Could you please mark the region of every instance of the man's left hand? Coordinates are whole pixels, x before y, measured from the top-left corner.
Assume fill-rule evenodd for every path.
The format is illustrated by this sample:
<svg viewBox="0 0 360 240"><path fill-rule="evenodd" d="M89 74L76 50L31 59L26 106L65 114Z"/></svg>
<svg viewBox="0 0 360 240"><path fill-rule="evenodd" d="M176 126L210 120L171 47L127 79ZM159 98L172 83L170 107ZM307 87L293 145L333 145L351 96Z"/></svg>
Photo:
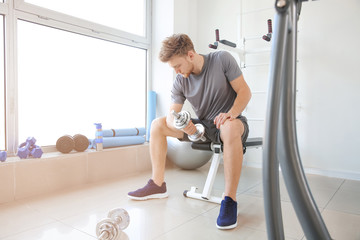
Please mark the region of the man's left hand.
<svg viewBox="0 0 360 240"><path fill-rule="evenodd" d="M236 118L232 117L230 113L220 113L219 115L215 117L214 122L215 126L216 124L217 129L220 129L220 126L226 122L228 120L232 121L232 120Z"/></svg>

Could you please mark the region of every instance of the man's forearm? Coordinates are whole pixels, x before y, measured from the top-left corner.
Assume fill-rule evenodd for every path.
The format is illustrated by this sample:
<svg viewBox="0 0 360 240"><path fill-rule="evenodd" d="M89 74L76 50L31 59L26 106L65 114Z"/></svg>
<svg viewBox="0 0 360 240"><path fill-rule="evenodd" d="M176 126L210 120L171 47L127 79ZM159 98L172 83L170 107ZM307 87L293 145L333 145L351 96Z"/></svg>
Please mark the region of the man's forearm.
<svg viewBox="0 0 360 240"><path fill-rule="evenodd" d="M174 126L173 121L174 117L169 113L167 116L166 121L167 127L171 129L176 129Z"/></svg>
<svg viewBox="0 0 360 240"><path fill-rule="evenodd" d="M232 107L228 112L231 116L233 118L235 118L241 114L244 110L249 102L251 98L251 92L247 89L239 91Z"/></svg>

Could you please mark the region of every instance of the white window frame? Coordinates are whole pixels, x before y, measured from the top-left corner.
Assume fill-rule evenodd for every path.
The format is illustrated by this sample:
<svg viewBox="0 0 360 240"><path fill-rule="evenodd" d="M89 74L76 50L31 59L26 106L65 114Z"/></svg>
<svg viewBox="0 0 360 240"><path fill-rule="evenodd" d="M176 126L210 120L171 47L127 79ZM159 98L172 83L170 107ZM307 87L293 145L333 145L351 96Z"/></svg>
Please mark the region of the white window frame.
<svg viewBox="0 0 360 240"><path fill-rule="evenodd" d="M146 0L146 32L144 37L105 26L71 16L61 13L43 8L27 3L22 0L6 0L6 3L0 3L0 14L4 14L5 28L5 70L6 92L6 111L5 115L6 129L6 136L5 143L9 155L13 155L17 152L17 148L19 144L18 133L18 89L17 62L17 20L22 20L31 22L87 36L122 44L147 50L147 78L146 89L148 89L151 73L150 74L151 64L151 0ZM144 104L146 110L146 102Z"/></svg>
<svg viewBox="0 0 360 240"><path fill-rule="evenodd" d="M5 19L8 13L8 8L6 4L1 2L0 5L0 15L4 16L3 17L3 22L5 25ZM1 132L5 131L1 137L6 137L7 134L6 125L4 130L4 126L2 124L1 128ZM5 113L3 108L5 107L5 111L6 109L6 107L5 106L0 106L1 114L4 114L5 119L5 125L6 123L6 113ZM7 94L6 94L5 97L1 91L0 95L5 101L5 105L7 100L6 98ZM3 30L4 43L5 45L5 33L6 29L4 26ZM4 62L4 66L0 66L4 68L4 72L6 75L6 62ZM4 51L5 55L6 53L5 46L0 46ZM5 149L7 148L7 142L5 138ZM4 80L6 81L6 78L4 74ZM4 84L2 81L0 84ZM6 82L5 83L5 88L6 86ZM4 150L4 149L0 149L0 150Z"/></svg>
<svg viewBox="0 0 360 240"><path fill-rule="evenodd" d="M44 19L56 21L60 22L64 22L83 28L87 29L95 33L102 35L109 35L108 37L120 38L126 41L123 43L129 44L129 42L132 46L136 46L139 44L149 45L151 40L150 35L150 5L151 1L146 0L146 21L145 25L146 28L145 37L130 33L124 31L109 27L89 21L85 20L72 16L44 8L28 3L24 2L24 0L14 0L14 8L21 12L32 14ZM131 44L134 43L135 45Z"/></svg>

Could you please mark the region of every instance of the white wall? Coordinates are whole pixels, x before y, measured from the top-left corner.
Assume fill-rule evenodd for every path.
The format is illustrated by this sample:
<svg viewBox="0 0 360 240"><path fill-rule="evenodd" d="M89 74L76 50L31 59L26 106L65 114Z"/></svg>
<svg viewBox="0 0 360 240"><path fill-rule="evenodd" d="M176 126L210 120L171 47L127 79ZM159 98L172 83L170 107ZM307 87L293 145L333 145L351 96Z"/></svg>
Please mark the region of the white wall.
<svg viewBox="0 0 360 240"><path fill-rule="evenodd" d="M167 65L163 63L158 59L158 55L161 47L161 43L163 39L170 35L174 33L174 0L153 0L152 5L152 51L151 53L152 57L151 82L149 88L157 93L157 100L156 113L157 117L162 116L166 114L169 108L170 104L170 90L172 85L173 77L173 71Z"/></svg>
<svg viewBox="0 0 360 240"><path fill-rule="evenodd" d="M197 22L196 18L197 10L197 1L191 0L153 0L153 20L152 27L153 31L152 36L152 82L150 85L150 89L157 92L157 117L164 116L168 113L171 101L171 97L170 92L173 81L175 78L175 71L167 64L162 62L157 58L161 47L161 42L167 37L173 34L182 32L187 33L195 42L197 37ZM184 108L192 113L192 115L195 115L187 102L186 101Z"/></svg>
<svg viewBox="0 0 360 240"><path fill-rule="evenodd" d="M298 64L297 127L300 152L304 167L308 171L328 175L356 179L360 179L360 163L357 151L360 145L360 127L358 127L360 116L356 103L360 102L360 94L356 94L360 87L360 82L355 70L359 62L360 48L357 43L360 38L360 2L356 0L348 0L345 5L342 0L328 0L326 1L312 1L303 3L299 24L298 43ZM270 47L270 43L264 41L260 37L267 32L266 20L274 17L273 0L228 0L224 1L214 0L173 0L172 10L174 14L173 25L173 32L183 32L189 34L194 42L196 50L200 53L205 53L213 51L206 46L215 41L215 28L220 29L220 38L226 39L241 44L240 37L259 37L245 42L246 49L261 49ZM250 121L251 137L263 136L264 130L264 121L267 102L269 52L246 55L246 62L247 67L243 69L244 75L254 94L245 114L248 118L259 121ZM165 100L165 93L170 91L171 83L169 73L164 80L162 69L153 73L154 85L154 90L164 93L160 101ZM262 166L262 151L255 149L249 149L245 158L248 165ZM165 114L169 108L163 108L167 103L161 102L158 107L158 113ZM156 0L153 2L169 2L165 0ZM253 64L266 64L262 66L250 66ZM153 54L157 55L155 47Z"/></svg>
<svg viewBox="0 0 360 240"><path fill-rule="evenodd" d="M306 167L341 173L345 173L350 176L360 175L359 149L360 145L360 113L357 105L360 101L360 78L358 73L360 50L359 44L360 34L360 2L356 0L341 1L337 0L329 0L325 1L316 1L303 4L302 13L299 24L299 62L298 67L299 89L298 100L301 105L301 110L298 115L298 128L299 142L303 160Z"/></svg>

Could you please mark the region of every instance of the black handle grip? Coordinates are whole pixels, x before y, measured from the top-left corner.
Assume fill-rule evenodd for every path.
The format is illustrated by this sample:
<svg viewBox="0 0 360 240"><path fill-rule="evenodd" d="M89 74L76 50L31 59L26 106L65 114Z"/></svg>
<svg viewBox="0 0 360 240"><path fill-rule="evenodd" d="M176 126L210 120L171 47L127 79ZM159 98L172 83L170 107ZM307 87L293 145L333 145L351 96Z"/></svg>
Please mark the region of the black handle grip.
<svg viewBox="0 0 360 240"><path fill-rule="evenodd" d="M232 42L225 40L220 40L220 44L221 43L234 48L236 47L236 44Z"/></svg>
<svg viewBox="0 0 360 240"><path fill-rule="evenodd" d="M265 35L263 35L262 39L269 42L271 39L269 36Z"/></svg>
<svg viewBox="0 0 360 240"><path fill-rule="evenodd" d="M267 20L268 26L268 33L272 33L272 20L270 19Z"/></svg>
<svg viewBox="0 0 360 240"><path fill-rule="evenodd" d="M216 29L215 32L216 37L216 41L219 41L220 40L219 35L219 29Z"/></svg>
<svg viewBox="0 0 360 240"><path fill-rule="evenodd" d="M204 150L210 151L212 150L211 147L211 143L192 143L191 146L193 149Z"/></svg>
<svg viewBox="0 0 360 240"><path fill-rule="evenodd" d="M217 46L213 44L209 44L208 46L210 47L208 48L217 49Z"/></svg>

